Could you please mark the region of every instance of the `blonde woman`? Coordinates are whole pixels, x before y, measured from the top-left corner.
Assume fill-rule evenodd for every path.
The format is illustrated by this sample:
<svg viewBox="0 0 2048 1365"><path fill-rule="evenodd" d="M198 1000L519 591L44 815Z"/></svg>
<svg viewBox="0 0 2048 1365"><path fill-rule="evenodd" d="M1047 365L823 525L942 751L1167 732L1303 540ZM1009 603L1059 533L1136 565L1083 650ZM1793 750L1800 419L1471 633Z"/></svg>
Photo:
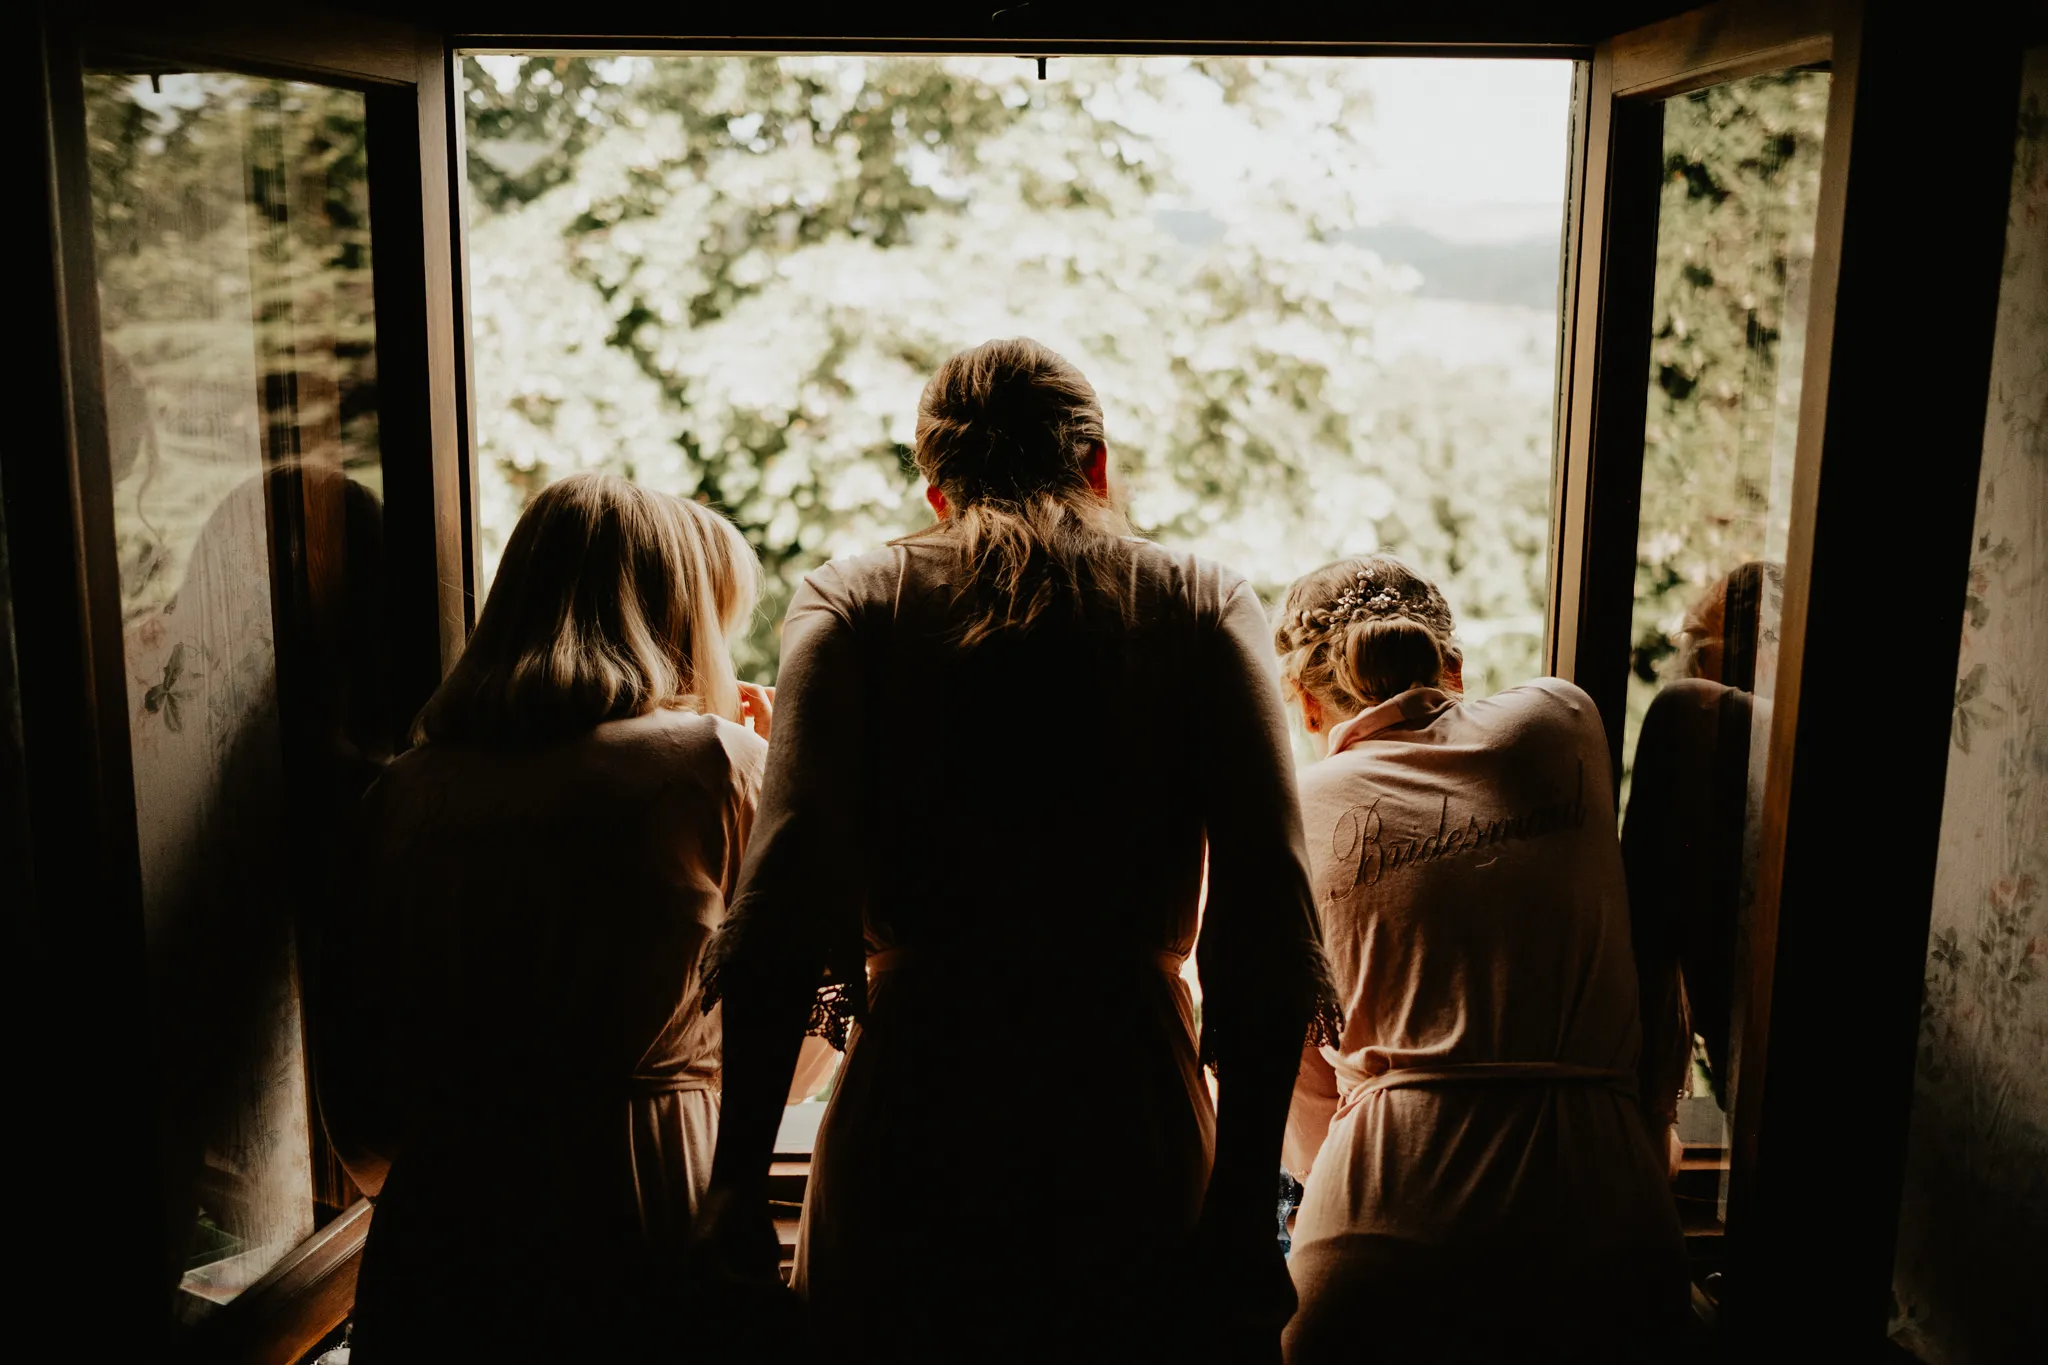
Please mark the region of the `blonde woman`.
<svg viewBox="0 0 2048 1365"><path fill-rule="evenodd" d="M815 571L794 600L785 625L775 747L739 897L713 955L726 1015L726 1113L714 1170L715 1246L729 1275L773 1293L776 1254L763 1190L780 1104L805 1025L846 1038L848 1057L817 1140L795 1276L826 1354L854 1362L1273 1359L1292 1296L1274 1239L1274 1180L1295 1056L1332 1001L1306 878L1286 734L1258 600L1238 575L1138 540L1111 495L1100 403L1076 368L1035 342L1011 339L957 354L938 369L919 401L915 457L939 520L929 531ZM1195 943L1206 848L1209 890L1196 960L1204 993L1200 1045L1181 968ZM1213 1113L1199 1058L1219 1067L1221 1109Z"/></svg>
<svg viewBox="0 0 2048 1365"><path fill-rule="evenodd" d="M650 1308L707 1181L718 1112L719 1020L700 1006L697 963L706 940L722 921L754 815L766 751L768 694L737 683L726 643L752 612L758 568L732 525L705 508L604 475L579 474L545 488L517 524L472 639L418 720L415 748L389 768L365 799L364 891L355 931L356 1045L322 1084L337 1134L366 1186L383 1185L361 1275L355 1341L360 1362L461 1358L500 1350L522 1359L617 1359L649 1325ZM376 1158L396 1153L385 1180Z"/></svg>
<svg viewBox="0 0 2048 1365"><path fill-rule="evenodd" d="M1451 610L1439 589L1394 557L1374 554L1329 565L1292 585L1274 638L1286 693L1329 756L1304 773L1300 789L1315 891L1345 1012L1340 1042L1305 1052L1288 1129L1287 1166L1306 1183L1289 1263L1302 1303L1287 1335L1292 1365L1404 1360L1659 1360L1686 1305L1685 1262L1661 1153L1652 1147L1637 1104L1638 1001L1604 733L1590 698L1568 682L1544 678L1481 700L1465 700Z"/></svg>

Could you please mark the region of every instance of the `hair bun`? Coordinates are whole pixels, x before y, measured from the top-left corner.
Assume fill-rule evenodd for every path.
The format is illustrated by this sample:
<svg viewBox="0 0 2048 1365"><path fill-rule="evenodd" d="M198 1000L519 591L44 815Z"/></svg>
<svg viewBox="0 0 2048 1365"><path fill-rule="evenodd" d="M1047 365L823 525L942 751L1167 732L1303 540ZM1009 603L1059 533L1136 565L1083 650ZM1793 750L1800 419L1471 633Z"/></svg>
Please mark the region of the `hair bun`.
<svg viewBox="0 0 2048 1365"><path fill-rule="evenodd" d="M1380 701L1419 686L1435 686L1442 678L1445 666L1443 651L1434 633L1426 625L1406 615L1389 615L1365 619L1340 628L1331 661L1336 682L1358 702Z"/></svg>

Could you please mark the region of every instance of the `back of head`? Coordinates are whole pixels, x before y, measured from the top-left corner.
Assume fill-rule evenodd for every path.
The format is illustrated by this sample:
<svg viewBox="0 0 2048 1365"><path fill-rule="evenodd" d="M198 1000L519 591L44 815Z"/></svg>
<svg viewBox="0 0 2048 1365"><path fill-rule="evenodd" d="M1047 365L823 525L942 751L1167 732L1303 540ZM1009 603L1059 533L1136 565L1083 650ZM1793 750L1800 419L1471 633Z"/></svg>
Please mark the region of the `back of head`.
<svg viewBox="0 0 2048 1365"><path fill-rule="evenodd" d="M1288 592L1274 638L1285 680L1338 714L1354 714L1411 688L1443 686L1460 661L1451 609L1436 586L1393 555L1375 554L1331 563L1297 580Z"/></svg>
<svg viewBox="0 0 2048 1365"><path fill-rule="evenodd" d="M727 640L753 610L759 570L751 550L732 523L695 503L641 488L617 476L584 472L544 488L522 515L509 540L478 624L456 665L419 717L414 739L506 747L543 744L586 732L603 721L641 715L659 708L687 708L738 720L738 689Z"/></svg>
<svg viewBox="0 0 2048 1365"><path fill-rule="evenodd" d="M1687 610L1678 633L1676 670L1681 676L1703 678L1745 691L1755 691L1759 660L1775 642L1775 632L1767 626L1776 619L1783 591L1782 566L1770 561L1746 561L1713 582Z"/></svg>
<svg viewBox="0 0 2048 1365"><path fill-rule="evenodd" d="M1131 528L1126 516L1090 484L1088 470L1104 440L1103 414L1094 390L1074 365L1034 340L994 340L951 357L935 373L920 396L914 457L921 472L946 498L951 515L917 538L942 538L956 546L967 566L960 599L968 609L960 640L969 645L1003 632L1028 629L1056 604L1085 610L1091 597L1118 583L1112 566Z"/></svg>

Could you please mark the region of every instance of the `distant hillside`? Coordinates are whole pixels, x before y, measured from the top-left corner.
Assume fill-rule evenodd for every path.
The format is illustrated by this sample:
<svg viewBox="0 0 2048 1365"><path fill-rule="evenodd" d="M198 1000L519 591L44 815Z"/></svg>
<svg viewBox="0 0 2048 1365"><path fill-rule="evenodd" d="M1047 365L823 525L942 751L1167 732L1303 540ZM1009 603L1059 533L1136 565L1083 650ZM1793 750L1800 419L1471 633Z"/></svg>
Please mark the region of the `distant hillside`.
<svg viewBox="0 0 2048 1365"><path fill-rule="evenodd" d="M1557 238L1546 236L1499 243L1467 243L1451 241L1412 226L1386 225L1341 233L1343 239L1367 247L1389 262L1410 266L1422 276L1419 297L1512 304L1553 311L1557 304L1559 252Z"/></svg>
<svg viewBox="0 0 2048 1365"><path fill-rule="evenodd" d="M1423 277L1418 297L1485 303L1510 304L1553 312L1557 305L1559 250L1557 237L1546 235L1493 243L1456 242L1409 225L1383 225L1337 233L1339 239L1366 247L1390 263L1410 266ZM1222 238L1225 228L1220 220L1203 210L1163 209L1154 212L1155 221L1173 237L1191 247L1205 247Z"/></svg>

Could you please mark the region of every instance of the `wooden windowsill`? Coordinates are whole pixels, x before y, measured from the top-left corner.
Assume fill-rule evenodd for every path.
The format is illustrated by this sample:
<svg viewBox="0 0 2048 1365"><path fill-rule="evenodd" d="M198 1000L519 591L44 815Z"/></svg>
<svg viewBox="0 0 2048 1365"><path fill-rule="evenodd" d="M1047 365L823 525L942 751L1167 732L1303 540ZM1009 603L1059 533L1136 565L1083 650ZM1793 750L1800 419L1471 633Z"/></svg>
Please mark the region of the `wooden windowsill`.
<svg viewBox="0 0 2048 1365"><path fill-rule="evenodd" d="M357 1275L372 1216L372 1204L360 1199L287 1254L265 1275L193 1330L191 1357L229 1365L291 1365L346 1319L354 1304Z"/></svg>

